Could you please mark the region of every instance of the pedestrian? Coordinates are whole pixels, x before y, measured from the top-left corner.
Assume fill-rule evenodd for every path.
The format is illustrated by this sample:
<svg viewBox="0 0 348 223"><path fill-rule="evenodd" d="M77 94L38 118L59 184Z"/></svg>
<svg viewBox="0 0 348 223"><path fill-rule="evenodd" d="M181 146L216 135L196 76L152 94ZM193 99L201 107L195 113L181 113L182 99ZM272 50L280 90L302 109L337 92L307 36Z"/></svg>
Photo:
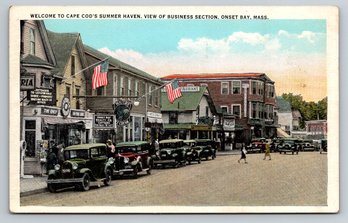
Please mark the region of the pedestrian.
<svg viewBox="0 0 348 223"><path fill-rule="evenodd" d="M265 145L265 154L263 160L265 160L268 155L269 159L270 160L271 160L270 149L270 145L268 141Z"/></svg>
<svg viewBox="0 0 348 223"><path fill-rule="evenodd" d="M244 143L241 149L241 156L239 160L238 161L239 164L241 160L244 159L244 163L247 163L246 158L247 150L245 149L245 145Z"/></svg>
<svg viewBox="0 0 348 223"><path fill-rule="evenodd" d="M116 148L115 146L110 139L108 139L106 144L107 146L107 157L114 157L115 151L116 153Z"/></svg>
<svg viewBox="0 0 348 223"><path fill-rule="evenodd" d="M50 147L47 157L47 162L46 169L47 167L47 172L48 174L49 170L54 169L54 167L57 163L58 164L57 152L57 148L56 145L53 144L52 147Z"/></svg>
<svg viewBox="0 0 348 223"><path fill-rule="evenodd" d="M58 163L61 164L63 163L65 159L64 156L64 147L65 147L63 142L62 142L58 145L57 146L57 155Z"/></svg>

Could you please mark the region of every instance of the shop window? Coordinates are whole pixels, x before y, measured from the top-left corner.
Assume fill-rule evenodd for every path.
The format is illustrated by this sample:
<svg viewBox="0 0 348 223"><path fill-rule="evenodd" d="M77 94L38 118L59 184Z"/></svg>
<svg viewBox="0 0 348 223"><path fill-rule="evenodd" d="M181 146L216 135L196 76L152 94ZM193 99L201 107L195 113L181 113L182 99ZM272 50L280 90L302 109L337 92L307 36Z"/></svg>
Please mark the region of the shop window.
<svg viewBox="0 0 348 223"><path fill-rule="evenodd" d="M240 94L241 92L241 81L232 81L232 94Z"/></svg>
<svg viewBox="0 0 348 223"><path fill-rule="evenodd" d="M36 49L35 51L36 45L35 47L36 43L35 36L35 31L34 29L30 29L29 31L30 45L30 54L35 55L36 51L35 53Z"/></svg>
<svg viewBox="0 0 348 223"><path fill-rule="evenodd" d="M36 121L34 120L26 120L25 123L25 140L27 144L27 148L25 152L25 155L28 157L35 157L35 151L36 143L35 145L36 139Z"/></svg>

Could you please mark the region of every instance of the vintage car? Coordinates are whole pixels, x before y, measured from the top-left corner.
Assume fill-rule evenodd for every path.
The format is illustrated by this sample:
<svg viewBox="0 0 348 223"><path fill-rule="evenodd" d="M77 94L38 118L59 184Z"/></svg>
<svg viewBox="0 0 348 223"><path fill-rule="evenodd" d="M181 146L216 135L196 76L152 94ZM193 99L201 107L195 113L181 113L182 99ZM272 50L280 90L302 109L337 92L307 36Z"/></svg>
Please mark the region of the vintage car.
<svg viewBox="0 0 348 223"><path fill-rule="evenodd" d="M210 156L213 159L217 158L216 157L216 150L215 143L213 140L209 139L196 139L196 144L195 149L198 151L200 151L200 156L201 158L205 158L205 160L208 160Z"/></svg>
<svg viewBox="0 0 348 223"><path fill-rule="evenodd" d="M82 144L70 146L64 149L63 153L65 161L63 162L61 167L59 164L54 165L54 169L50 169L48 172L47 187L50 192L54 192L58 189L65 187L71 186L75 186L75 188L80 190L85 191L89 190L91 182L103 182L106 186L110 185L113 173L113 169L111 163L106 155L106 145L98 143L99 144Z"/></svg>
<svg viewBox="0 0 348 223"><path fill-rule="evenodd" d="M184 146L186 157L186 161L187 159L188 164L191 164L191 162L198 162L199 165L201 162L200 149L196 147L195 148L196 141L194 140L184 140Z"/></svg>
<svg viewBox="0 0 348 223"><path fill-rule="evenodd" d="M313 143L313 140L308 139L304 139L303 141L302 139L301 148L300 147L301 151L315 151L316 149L316 148Z"/></svg>
<svg viewBox="0 0 348 223"><path fill-rule="evenodd" d="M117 176L127 175L131 175L135 178L137 178L139 172L146 172L147 174L151 174L151 170L153 166L153 162L152 158L150 154L151 145L146 141L134 141L132 142L121 142L116 145L116 152L114 159L114 169L113 173Z"/></svg>
<svg viewBox="0 0 348 223"><path fill-rule="evenodd" d="M264 152L266 141L266 139L264 138L254 138L253 140L252 138L250 145L246 147L247 152L250 153L259 153Z"/></svg>
<svg viewBox="0 0 348 223"><path fill-rule="evenodd" d="M282 153L286 154L287 152L291 152L293 154L298 154L300 146L298 140L294 139L288 139L286 138L281 140L277 147L277 151L281 154Z"/></svg>
<svg viewBox="0 0 348 223"><path fill-rule="evenodd" d="M169 139L167 140L161 140L159 143L159 150L157 155L155 156L154 161L154 166L156 167L160 165L163 167L167 166L178 167L182 165L186 165L186 155L184 145L184 143L182 139Z"/></svg>

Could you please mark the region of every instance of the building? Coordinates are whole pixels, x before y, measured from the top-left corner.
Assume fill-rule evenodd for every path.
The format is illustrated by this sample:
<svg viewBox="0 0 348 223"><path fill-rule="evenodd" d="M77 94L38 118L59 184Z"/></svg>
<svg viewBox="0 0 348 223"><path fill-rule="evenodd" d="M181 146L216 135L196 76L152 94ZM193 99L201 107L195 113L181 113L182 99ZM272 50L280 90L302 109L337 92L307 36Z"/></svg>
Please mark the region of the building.
<svg viewBox="0 0 348 223"><path fill-rule="evenodd" d="M91 71L86 77L86 93L89 97L87 103L87 107L94 113L93 124L93 137L96 142L106 142L107 139L111 139L115 142L128 141L146 140L150 141L160 137L160 133L163 132L160 98L160 89L164 83L160 79L153 76L132 66L107 55L89 46L85 45L84 50ZM109 65L107 74L108 84L93 90L91 81L93 73L93 69L99 62L107 60ZM115 106L127 106L130 111L129 119L120 121L115 114ZM140 102L135 107L135 101Z"/></svg>
<svg viewBox="0 0 348 223"><path fill-rule="evenodd" d="M181 87L182 96L178 98L171 104L168 99L167 94L163 89L161 99L162 109L161 109L165 131L163 137L166 138L193 139L198 138L215 139L219 138L218 134L222 129L219 124L219 117L207 87L195 86L191 87Z"/></svg>
<svg viewBox="0 0 348 223"><path fill-rule="evenodd" d="M275 90L274 83L265 73L209 73L207 74L175 74L162 77L162 80L167 81L174 79L178 80L181 86L208 86L211 96L216 107L221 110L224 114L234 115L235 119L235 130L228 133L228 137L232 138L234 143L237 142L248 142L254 137L265 137L270 138L276 136L277 120L277 116L275 116L274 108L276 104L275 99Z"/></svg>
<svg viewBox="0 0 348 223"><path fill-rule="evenodd" d="M305 122L307 135L307 138L312 139L326 139L327 137L327 130L328 132L327 125L327 120L310 120L312 121L307 121Z"/></svg>
<svg viewBox="0 0 348 223"><path fill-rule="evenodd" d="M287 134L291 136L293 128L293 118L292 111L290 103L280 96L277 96L276 98L277 112L278 119L278 123L280 126L281 130L285 131ZM277 131L280 133L281 133L281 131Z"/></svg>

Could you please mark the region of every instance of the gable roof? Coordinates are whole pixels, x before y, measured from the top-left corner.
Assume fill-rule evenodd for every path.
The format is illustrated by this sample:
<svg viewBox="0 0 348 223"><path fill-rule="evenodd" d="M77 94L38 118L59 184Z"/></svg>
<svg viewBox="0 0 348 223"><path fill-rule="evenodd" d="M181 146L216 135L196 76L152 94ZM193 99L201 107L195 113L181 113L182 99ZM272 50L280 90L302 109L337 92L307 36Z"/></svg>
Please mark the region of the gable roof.
<svg viewBox="0 0 348 223"><path fill-rule="evenodd" d="M192 111L196 110L204 94L207 90L207 87L199 87L199 91L193 92L186 92L182 91L182 96L179 98L175 99L175 101L171 104L168 99L167 94L167 93L162 91L161 94L161 104L162 106L161 111Z"/></svg>
<svg viewBox="0 0 348 223"><path fill-rule="evenodd" d="M43 66L48 66L52 67L54 65L49 62L42 59L34 55L30 54L26 55L22 60L21 58L21 63L40 66L42 65Z"/></svg>
<svg viewBox="0 0 348 223"><path fill-rule="evenodd" d="M53 72L54 73L60 76L63 76L66 64L70 58L73 47L76 46L79 54L79 58L83 69L84 68L88 65L84 57L83 51L80 49L82 45L80 38L80 34L78 33L57 33L49 31L47 31L48 37L49 40L53 50L56 57L57 65Z"/></svg>
<svg viewBox="0 0 348 223"><path fill-rule="evenodd" d="M109 64L111 67L108 68L111 69L109 68L117 69L121 69L129 71L136 75L138 75L146 79L151 80L157 82L163 82L160 79L160 78L155 77L139 69L132 66L117 59L99 51L99 50L93 48L85 44L84 43L84 47L85 53L89 54L101 60L108 58Z"/></svg>
<svg viewBox="0 0 348 223"><path fill-rule="evenodd" d="M281 96L277 96L276 99L276 101L279 113L280 112L291 112L291 106L289 102L287 101L282 97Z"/></svg>

